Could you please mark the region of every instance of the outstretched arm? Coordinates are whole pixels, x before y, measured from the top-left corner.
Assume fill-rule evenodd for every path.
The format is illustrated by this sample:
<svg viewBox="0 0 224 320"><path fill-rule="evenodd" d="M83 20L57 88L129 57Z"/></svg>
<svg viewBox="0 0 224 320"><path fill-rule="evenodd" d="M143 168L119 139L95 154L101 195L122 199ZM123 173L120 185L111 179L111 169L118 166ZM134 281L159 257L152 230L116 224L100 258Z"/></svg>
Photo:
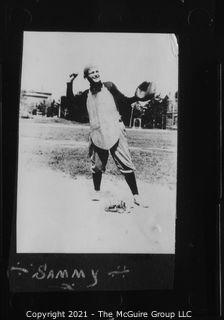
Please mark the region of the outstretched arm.
<svg viewBox="0 0 224 320"><path fill-rule="evenodd" d="M131 104L137 101L145 101L153 99L155 96L156 91L156 87L154 82L148 82L144 81L138 86L135 92L135 95L131 97L128 97L124 95L124 94L120 92L114 83L110 82L105 83L105 84L113 95L116 100L120 102L125 102Z"/></svg>
<svg viewBox="0 0 224 320"><path fill-rule="evenodd" d="M110 91L116 100L120 103L125 102L131 104L134 102L135 102L139 99L136 96L128 97L124 95L124 94L120 92L115 84L111 82L106 82L105 84L106 86Z"/></svg>

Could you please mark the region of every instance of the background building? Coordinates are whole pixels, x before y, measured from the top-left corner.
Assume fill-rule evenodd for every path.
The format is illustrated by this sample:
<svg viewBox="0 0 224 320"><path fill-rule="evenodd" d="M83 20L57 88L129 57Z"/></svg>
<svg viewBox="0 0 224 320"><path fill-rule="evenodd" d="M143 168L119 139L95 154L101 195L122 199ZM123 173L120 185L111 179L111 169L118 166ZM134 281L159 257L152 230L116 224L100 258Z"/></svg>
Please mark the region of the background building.
<svg viewBox="0 0 224 320"><path fill-rule="evenodd" d="M47 108L51 106L52 100L52 94L47 92L43 92L30 90L23 90L21 91L20 104L20 116L23 117L27 117L30 115L34 114L38 114L45 115L47 112Z"/></svg>

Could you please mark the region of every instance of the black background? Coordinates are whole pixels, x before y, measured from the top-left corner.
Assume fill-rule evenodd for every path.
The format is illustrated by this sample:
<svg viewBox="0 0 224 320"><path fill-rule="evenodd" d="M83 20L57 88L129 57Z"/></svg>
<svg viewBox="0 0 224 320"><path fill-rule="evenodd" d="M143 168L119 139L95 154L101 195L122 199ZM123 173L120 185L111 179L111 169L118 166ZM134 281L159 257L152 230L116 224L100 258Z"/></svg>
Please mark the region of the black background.
<svg viewBox="0 0 224 320"><path fill-rule="evenodd" d="M40 311L77 309L92 310L137 310L146 311L159 310L163 311L192 310L194 319L206 319L210 316L216 319L220 317L220 299L219 264L220 260L219 241L220 162L220 100L219 65L222 59L222 44L221 1L159 1L140 1L135 3L128 1L57 1L28 0L19 2L7 1L3 8L3 20L4 25L3 44L3 168L2 172L3 184L2 254L1 275L3 275L3 299L4 319L14 318L25 319L26 310ZM9 285L7 277L13 216L15 212L17 160L18 120L23 30L62 31L98 31L127 32L169 32L176 33L179 43L179 106L178 129L178 176L176 244L174 290L170 290L74 292L46 293L13 293L9 291Z"/></svg>

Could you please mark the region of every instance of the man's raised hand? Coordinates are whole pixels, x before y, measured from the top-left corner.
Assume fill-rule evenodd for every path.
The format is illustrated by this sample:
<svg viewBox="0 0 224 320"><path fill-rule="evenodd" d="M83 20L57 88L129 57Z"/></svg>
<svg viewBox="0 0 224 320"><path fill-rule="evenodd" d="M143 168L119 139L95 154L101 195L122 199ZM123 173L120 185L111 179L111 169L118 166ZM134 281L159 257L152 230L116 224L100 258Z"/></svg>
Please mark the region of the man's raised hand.
<svg viewBox="0 0 224 320"><path fill-rule="evenodd" d="M74 80L78 75L78 73L73 73L69 75L70 79L68 80L71 82L75 81Z"/></svg>

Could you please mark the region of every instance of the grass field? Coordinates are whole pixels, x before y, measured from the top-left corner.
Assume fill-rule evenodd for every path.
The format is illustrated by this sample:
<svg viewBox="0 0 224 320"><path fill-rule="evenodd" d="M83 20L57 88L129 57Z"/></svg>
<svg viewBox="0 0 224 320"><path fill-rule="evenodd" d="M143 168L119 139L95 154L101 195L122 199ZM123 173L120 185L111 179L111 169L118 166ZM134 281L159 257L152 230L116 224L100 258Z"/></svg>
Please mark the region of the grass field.
<svg viewBox="0 0 224 320"><path fill-rule="evenodd" d="M88 148L89 130L87 125L78 125L64 120L60 123L49 120L40 119L40 122L32 120L22 120L20 126L21 152L26 153L27 157L27 161L37 166L42 165L46 165L70 175L74 178L78 175L83 175L88 178L91 178L90 167L90 161L88 158ZM136 175L140 180L152 183L167 185L171 188L175 187L176 179L176 131L160 130L149 130L145 129L139 130L127 129L128 139L130 149L134 164L136 168ZM120 178L120 174L117 169L111 157L108 162L107 170L107 174Z"/></svg>

